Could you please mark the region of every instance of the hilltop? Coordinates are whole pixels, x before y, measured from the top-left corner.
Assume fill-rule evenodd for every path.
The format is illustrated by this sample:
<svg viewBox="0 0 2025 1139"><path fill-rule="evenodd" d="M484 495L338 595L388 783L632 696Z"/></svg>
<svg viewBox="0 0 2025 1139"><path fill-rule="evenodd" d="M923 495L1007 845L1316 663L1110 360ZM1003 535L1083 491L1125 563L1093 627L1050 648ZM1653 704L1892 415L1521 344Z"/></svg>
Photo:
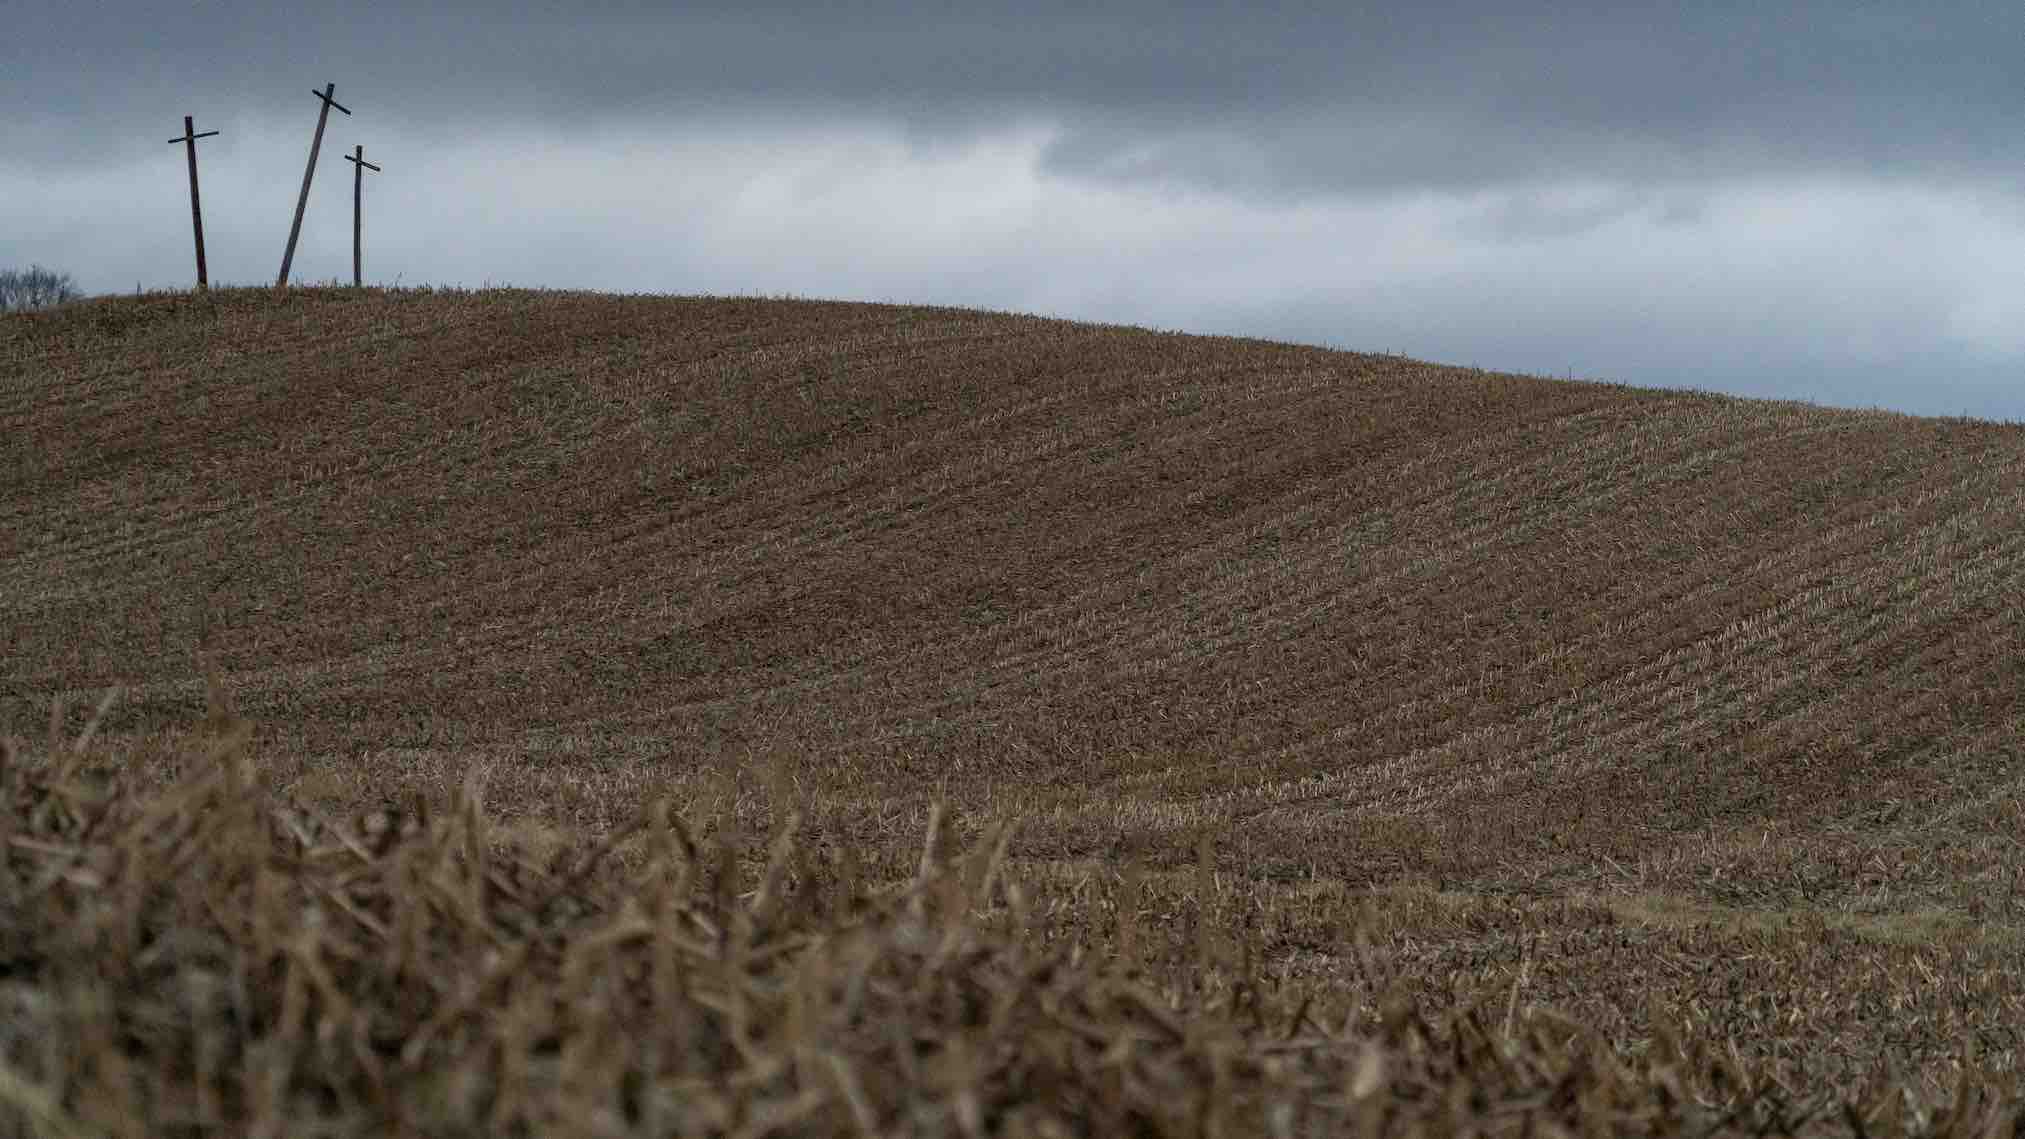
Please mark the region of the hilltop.
<svg viewBox="0 0 2025 1139"><path fill-rule="evenodd" d="M789 786L815 839L903 868L938 794L964 819L1020 818L1006 864L1064 891L1133 859L1182 884L1207 840L1219 874L1250 890L1253 946L1293 977L1328 980L1356 966L1322 911L1389 898L1394 959L1441 985L1526 964L1528 997L1581 1009L1622 1040L1639 1037L1648 994L1739 1032L1786 1027L1828 1072L1861 1070L1868 1029L1914 1008L1922 1026L1895 1054L1933 1073L1965 1031L2014 1057L2021 1004L2020 773L2025 754L2025 427L1501 374L1370 354L955 309L806 301L498 291L243 290L117 298L0 319L0 627L12 631L0 689L18 720L121 686L100 734L135 745L206 713L201 659L215 660L277 786L342 813L420 793L438 802L485 764L488 806L518 826L605 836L656 794L722 799L738 826L765 831ZM1972 987L1917 984L1911 960Z"/></svg>

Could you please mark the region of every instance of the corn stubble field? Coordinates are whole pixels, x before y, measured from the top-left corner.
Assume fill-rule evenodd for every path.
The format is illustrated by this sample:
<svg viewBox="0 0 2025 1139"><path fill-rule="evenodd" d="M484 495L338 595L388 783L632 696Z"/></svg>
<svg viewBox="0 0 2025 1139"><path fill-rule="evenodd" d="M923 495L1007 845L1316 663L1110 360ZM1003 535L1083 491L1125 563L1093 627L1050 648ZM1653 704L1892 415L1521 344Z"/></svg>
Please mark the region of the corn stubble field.
<svg viewBox="0 0 2025 1139"><path fill-rule="evenodd" d="M0 318L0 713L11 723L0 792L0 1133L903 1135L2013 1134L2025 997L2025 648L2025 428L1494 374L1389 357L929 307L512 291L235 290L106 299Z"/></svg>

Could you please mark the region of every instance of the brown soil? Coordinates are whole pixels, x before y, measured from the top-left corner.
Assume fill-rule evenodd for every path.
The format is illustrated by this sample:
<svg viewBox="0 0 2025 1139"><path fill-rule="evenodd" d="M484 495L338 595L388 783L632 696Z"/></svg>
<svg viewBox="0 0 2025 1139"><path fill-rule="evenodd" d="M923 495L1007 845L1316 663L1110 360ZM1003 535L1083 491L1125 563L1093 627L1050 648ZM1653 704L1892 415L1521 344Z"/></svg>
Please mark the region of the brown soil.
<svg viewBox="0 0 2025 1139"><path fill-rule="evenodd" d="M0 712L49 736L44 783L109 688L86 766L119 772L135 805L227 786L188 728L227 707L250 723L243 793L328 821L459 815L459 789L480 771L487 840L548 854L614 839L662 800L685 812L700 842L734 839L733 876L755 891L790 814L808 860L775 872L817 893L846 855L869 882L934 893L920 847L938 801L949 842L1005 841L992 875L1022 885L1020 904L972 879L978 935L1014 961L1124 962L1157 1004L1239 1024L1247 985L1338 1035L1360 1026L1417 1056L1384 997L1523 1025L1533 1009L1585 1027L1652 1090L1663 1067L1733 1109L1740 1078L1854 1128L1831 1103L1890 1076L1944 1110L1964 1064L2000 1083L2016 1072L2025 1007L2025 585L2025 428L1489 373L1389 357L931 307L563 293L250 289L105 299L0 320ZM931 1124L897 1122L929 1074L854 1093L833 1074L780 1092L830 1097L838 1130L1005 1129L1019 1084ZM1337 1108L1362 1051L1286 1079L1286 1094L1324 1131ZM5 980L54 986L52 943L0 929ZM0 916L30 914L50 856L16 844ZM17 1054L0 1076L36 1088L75 1106L77 1069ZM1136 1094L1121 1084L1057 1118L1068 1133L1104 1133ZM636 841L607 851L613 881L689 861ZM77 817L17 819L24 839L84 850ZM1072 1066L1069 1044L1011 1013L995 1030ZM1241 1099L1270 1132L1273 1079L1257 1066ZM253 1121L256 1100L226 1096L208 1110ZM1156 1134L1227 1125L1184 1111Z"/></svg>

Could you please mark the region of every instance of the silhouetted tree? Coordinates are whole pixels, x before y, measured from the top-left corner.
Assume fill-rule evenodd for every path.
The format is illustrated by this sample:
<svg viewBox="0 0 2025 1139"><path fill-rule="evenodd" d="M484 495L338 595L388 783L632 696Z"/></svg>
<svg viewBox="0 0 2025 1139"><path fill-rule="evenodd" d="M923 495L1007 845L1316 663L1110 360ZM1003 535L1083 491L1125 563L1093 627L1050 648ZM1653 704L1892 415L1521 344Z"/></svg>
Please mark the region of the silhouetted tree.
<svg viewBox="0 0 2025 1139"><path fill-rule="evenodd" d="M78 298L82 295L70 275L33 265L27 270L0 270L0 311L20 311L52 307Z"/></svg>

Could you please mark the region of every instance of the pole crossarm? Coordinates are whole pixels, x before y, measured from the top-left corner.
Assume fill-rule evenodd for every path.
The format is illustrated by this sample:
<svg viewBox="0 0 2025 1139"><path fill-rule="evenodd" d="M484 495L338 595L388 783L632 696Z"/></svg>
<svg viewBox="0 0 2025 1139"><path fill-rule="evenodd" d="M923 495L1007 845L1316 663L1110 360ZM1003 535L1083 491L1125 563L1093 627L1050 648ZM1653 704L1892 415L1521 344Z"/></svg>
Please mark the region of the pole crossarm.
<svg viewBox="0 0 2025 1139"><path fill-rule="evenodd" d="M286 285L295 250L329 110L334 107L349 116L353 113L333 99L335 83L328 83L322 92L311 91L321 102L319 116L283 261L276 283L278 288Z"/></svg>
<svg viewBox="0 0 2025 1139"><path fill-rule="evenodd" d="M342 105L337 103L332 97L334 90L334 83L328 83L324 92L311 91L312 95L318 98L328 105L348 115L353 114Z"/></svg>
<svg viewBox="0 0 2025 1139"><path fill-rule="evenodd" d="M184 116L185 132L183 136L168 140L169 144L182 143L186 146L197 273L197 282L200 289L208 289L208 280L201 220L201 211L195 143L198 139L218 135L219 131L194 132L193 116Z"/></svg>

